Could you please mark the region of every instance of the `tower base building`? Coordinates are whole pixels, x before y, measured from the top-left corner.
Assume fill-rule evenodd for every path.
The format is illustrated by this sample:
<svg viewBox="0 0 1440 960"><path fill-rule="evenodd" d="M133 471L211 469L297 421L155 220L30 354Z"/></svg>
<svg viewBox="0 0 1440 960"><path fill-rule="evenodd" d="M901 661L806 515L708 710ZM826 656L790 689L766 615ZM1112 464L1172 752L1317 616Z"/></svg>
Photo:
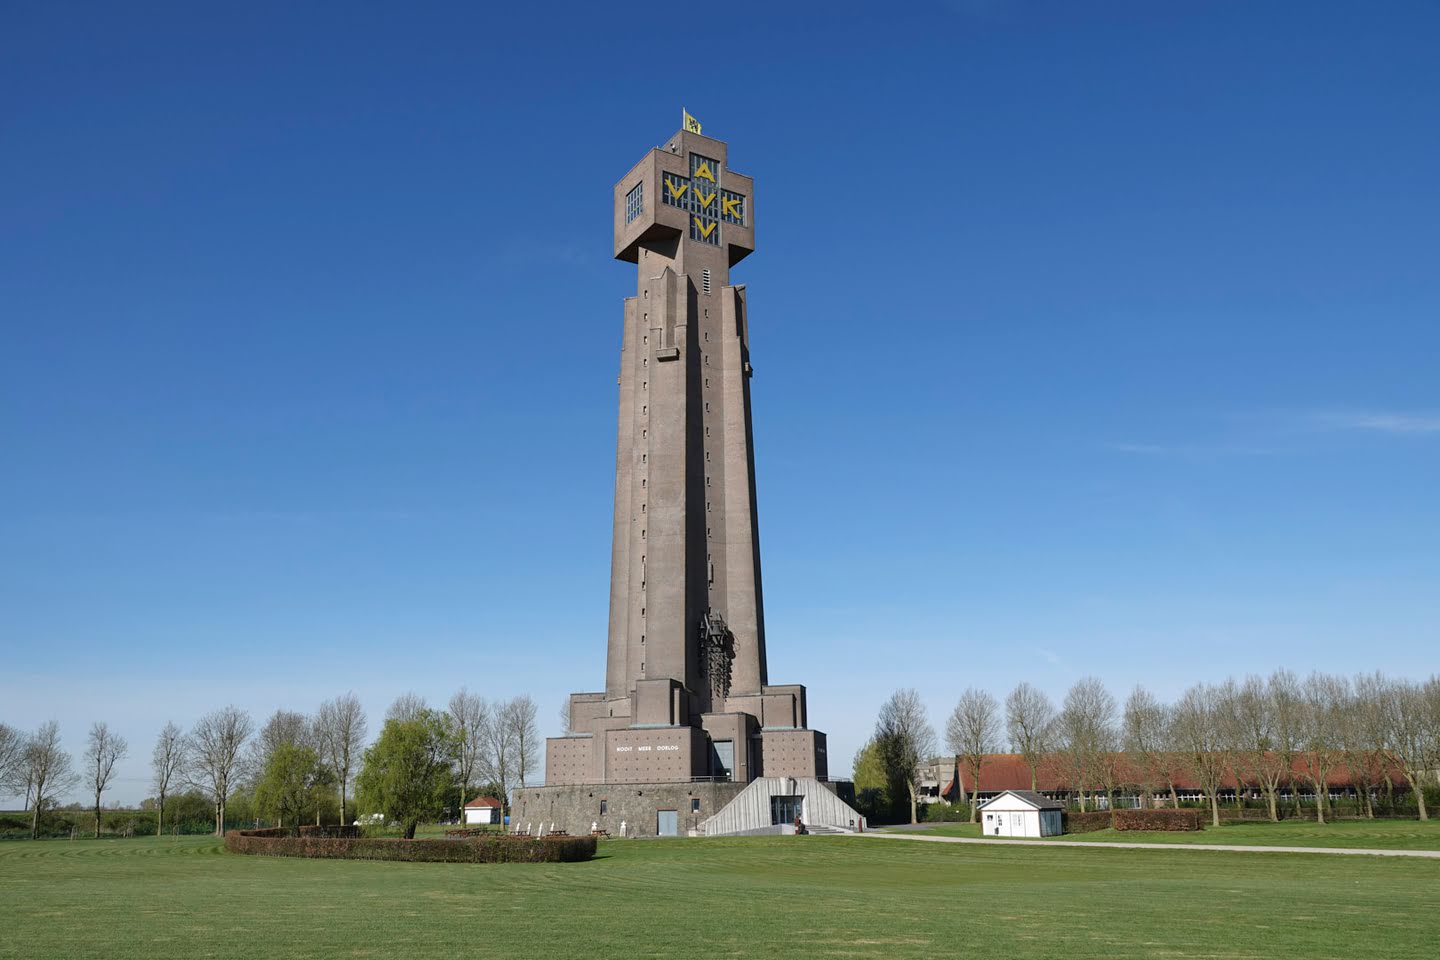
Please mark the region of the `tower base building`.
<svg viewBox="0 0 1440 960"><path fill-rule="evenodd" d="M511 829L603 830L640 834L697 832L750 784L827 783L826 735L809 727L804 685L769 683L766 659L751 418L747 288L732 284L729 270L754 250L754 183L729 169L727 144L704 136L688 114L685 130L646 154L614 187L614 256L637 266L637 291L624 301L606 688L570 696L568 734L546 741L546 785L519 789L512 809ZM774 809L805 821L804 790Z"/></svg>

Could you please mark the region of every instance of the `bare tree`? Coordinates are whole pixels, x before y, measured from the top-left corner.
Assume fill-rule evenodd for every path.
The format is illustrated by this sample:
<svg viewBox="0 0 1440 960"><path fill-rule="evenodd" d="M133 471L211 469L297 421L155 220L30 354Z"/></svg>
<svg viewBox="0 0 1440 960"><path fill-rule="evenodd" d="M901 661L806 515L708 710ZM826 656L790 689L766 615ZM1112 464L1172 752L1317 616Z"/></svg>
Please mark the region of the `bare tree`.
<svg viewBox="0 0 1440 960"><path fill-rule="evenodd" d="M1163 771L1167 717L1166 707L1144 687L1137 685L1127 699L1123 715L1123 748L1128 757L1138 785L1142 792L1142 803L1145 808L1151 808L1153 795L1163 778Z"/></svg>
<svg viewBox="0 0 1440 960"><path fill-rule="evenodd" d="M1269 820L1279 822L1278 793L1280 784L1290 775L1293 762L1293 745L1287 743L1282 725L1275 681L1268 683L1258 676L1250 675L1236 688L1233 706L1234 738L1233 765L1259 787L1266 800Z"/></svg>
<svg viewBox="0 0 1440 960"><path fill-rule="evenodd" d="M537 722L537 707L530 695L520 695L508 702L506 713L506 722L511 726L517 777L516 786L523 787L534 765L536 749L541 745Z"/></svg>
<svg viewBox="0 0 1440 960"><path fill-rule="evenodd" d="M568 695L564 700L559 711L559 717L562 736L568 735L572 732L571 725L571 702Z"/></svg>
<svg viewBox="0 0 1440 960"><path fill-rule="evenodd" d="M319 751L324 762L331 770L339 790L340 823L347 823L346 792L356 763L364 747L367 730L367 717L359 700L353 691L322 704L317 714L315 730Z"/></svg>
<svg viewBox="0 0 1440 960"><path fill-rule="evenodd" d="M278 708L263 724L251 742L246 761L246 772L251 780L260 778L269 759L280 748L286 746L311 746L316 733L308 717L301 713Z"/></svg>
<svg viewBox="0 0 1440 960"><path fill-rule="evenodd" d="M15 791L17 772L20 768L25 748L25 737L20 731L0 722L0 796Z"/></svg>
<svg viewBox="0 0 1440 960"><path fill-rule="evenodd" d="M1169 797L1171 808L1179 808L1177 784L1179 780L1188 776L1188 767L1183 743L1177 728L1174 705L1166 706L1162 738L1162 750L1159 760L1161 777Z"/></svg>
<svg viewBox="0 0 1440 960"><path fill-rule="evenodd" d="M87 749L84 758L94 797L94 835L97 840L100 836L102 803L102 796L113 775L115 764L128 755L128 744L124 738L110 731L106 722L94 722L89 732Z"/></svg>
<svg viewBox="0 0 1440 960"><path fill-rule="evenodd" d="M1102 780L1102 765L1106 759L1104 755L1112 747L1115 702L1100 680L1094 677L1085 677L1075 683L1068 692L1057 720L1058 759L1070 787L1077 792L1081 811L1086 809L1087 792Z"/></svg>
<svg viewBox="0 0 1440 960"><path fill-rule="evenodd" d="M1421 687L1421 694L1425 703L1425 715L1428 719L1427 727L1428 731L1428 765L1432 782L1440 772L1440 676L1432 675Z"/></svg>
<svg viewBox="0 0 1440 960"><path fill-rule="evenodd" d="M487 729L490 722L489 709L484 699L462 687L449 700L449 712L454 723L456 771L460 795L459 809L462 819L483 751L488 740Z"/></svg>
<svg viewBox="0 0 1440 960"><path fill-rule="evenodd" d="M911 824L918 822L918 792L919 766L935 753L935 734L926 716L926 711L915 689L902 689L893 694L882 707L877 723L875 737L882 765L890 782L896 786L903 779L909 798Z"/></svg>
<svg viewBox="0 0 1440 960"><path fill-rule="evenodd" d="M512 708L509 701L500 701L494 705L492 721L485 732L484 752L482 758L482 778L499 785L503 795L499 798L503 804L508 804L509 792L513 782L516 747L514 726L510 719Z"/></svg>
<svg viewBox="0 0 1440 960"><path fill-rule="evenodd" d="M1387 773L1384 754L1385 726L1384 704L1389 684L1379 672L1355 676L1343 706L1340 734L1341 756L1350 776L1363 815L1369 820L1375 817L1373 793Z"/></svg>
<svg viewBox="0 0 1440 960"><path fill-rule="evenodd" d="M1306 679L1301 689L1300 715L1303 745L1301 755L1306 775L1316 791L1317 823L1324 824L1328 798L1330 773L1341 761L1341 727L1344 722L1344 708L1349 695L1349 684L1347 678L1315 672Z"/></svg>
<svg viewBox="0 0 1440 960"><path fill-rule="evenodd" d="M1054 707L1044 693L1023 681L1006 698L1006 728L1012 749L1021 755L1030 772L1031 789L1036 790L1038 785L1037 768L1049 749L1055 717Z"/></svg>
<svg viewBox="0 0 1440 960"><path fill-rule="evenodd" d="M80 778L71 769L71 756L61 746L58 723L52 720L45 723L28 739L22 756L20 774L26 787L27 800L32 806L32 839L38 838L40 817L45 808L53 805L60 796L75 788Z"/></svg>
<svg viewBox="0 0 1440 960"><path fill-rule="evenodd" d="M182 775L187 762L189 749L187 740L178 726L172 722L168 722L158 736L151 758L152 785L157 797L156 820L156 835L161 836L166 802L171 787Z"/></svg>
<svg viewBox="0 0 1440 960"><path fill-rule="evenodd" d="M194 752L194 764L192 774L196 785L210 794L214 806L217 837L223 835L226 803L240 769L242 751L253 730L253 723L248 713L232 705L206 715L198 721L190 738Z"/></svg>
<svg viewBox="0 0 1440 960"><path fill-rule="evenodd" d="M1189 770L1199 782L1210 804L1213 826L1220 826L1218 794L1230 758L1225 734L1226 712L1229 708L1225 688L1202 683L1188 688L1175 705L1173 713L1174 735L1178 746L1183 750Z"/></svg>
<svg viewBox="0 0 1440 960"><path fill-rule="evenodd" d="M1000 707L994 697L985 691L971 687L965 690L947 722L946 729L947 749L962 758L970 774L971 789L969 821L977 823L977 809L981 770L986 755L997 752L1000 726Z"/></svg>
<svg viewBox="0 0 1440 960"><path fill-rule="evenodd" d="M1300 811L1299 791L1295 787L1295 768L1303 735L1304 706L1300 682L1293 673L1285 669L1278 669L1267 679L1267 694L1274 717L1274 727L1276 764L1283 771L1281 783L1289 785L1296 814Z"/></svg>
<svg viewBox="0 0 1440 960"><path fill-rule="evenodd" d="M1385 726L1384 740L1386 756L1406 778L1417 801L1419 820L1429 820L1424 794L1424 779L1427 771L1440 766L1437 762L1435 739L1436 727L1440 720L1431 716L1432 706L1426 699L1426 685L1402 679L1388 685L1382 707ZM1440 687L1440 682L1432 676L1428 686Z"/></svg>
<svg viewBox="0 0 1440 960"><path fill-rule="evenodd" d="M1107 809L1114 809L1118 794L1129 781L1129 769L1126 763L1121 729L1112 721L1100 728L1098 737L1095 767L1099 783L1105 794L1107 802Z"/></svg>
<svg viewBox="0 0 1440 960"><path fill-rule="evenodd" d="M387 711L386 720L410 721L419 718L428 707L426 700L421 696L413 692L409 691L396 698Z"/></svg>

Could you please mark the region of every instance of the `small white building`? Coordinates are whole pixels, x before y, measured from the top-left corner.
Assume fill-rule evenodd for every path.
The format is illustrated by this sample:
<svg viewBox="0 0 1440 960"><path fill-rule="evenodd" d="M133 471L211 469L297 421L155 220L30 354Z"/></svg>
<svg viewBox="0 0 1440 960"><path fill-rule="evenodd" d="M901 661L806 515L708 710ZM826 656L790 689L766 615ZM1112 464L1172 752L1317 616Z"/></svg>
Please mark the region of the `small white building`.
<svg viewBox="0 0 1440 960"><path fill-rule="evenodd" d="M1062 821L1063 803L1049 799L1036 792L1027 790L1007 790L981 804L978 809L983 835L1007 837L1043 837L1062 834Z"/></svg>
<svg viewBox="0 0 1440 960"><path fill-rule="evenodd" d="M493 824L500 822L501 803L496 797L482 796L474 799L465 804L463 815L463 821L466 826Z"/></svg>

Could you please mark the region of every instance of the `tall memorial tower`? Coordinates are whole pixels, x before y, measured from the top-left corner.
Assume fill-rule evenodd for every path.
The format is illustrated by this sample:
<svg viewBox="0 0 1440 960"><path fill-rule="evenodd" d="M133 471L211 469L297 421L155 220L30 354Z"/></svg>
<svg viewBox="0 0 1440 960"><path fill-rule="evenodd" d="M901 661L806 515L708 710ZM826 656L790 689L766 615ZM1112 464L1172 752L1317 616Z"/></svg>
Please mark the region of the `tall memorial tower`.
<svg viewBox="0 0 1440 960"><path fill-rule="evenodd" d="M770 683L767 671L751 419L749 319L746 287L731 283L730 269L755 250L754 182L730 168L726 143L705 136L687 115L685 128L646 155L614 186L614 257L636 265L636 294L624 300L619 377L619 407L607 661L604 690L570 696L570 731L547 741L545 791L564 786L685 785L691 788L685 812L707 815L745 785L759 777L827 778L825 734L808 728L804 685ZM548 795L530 788L535 802Z"/></svg>

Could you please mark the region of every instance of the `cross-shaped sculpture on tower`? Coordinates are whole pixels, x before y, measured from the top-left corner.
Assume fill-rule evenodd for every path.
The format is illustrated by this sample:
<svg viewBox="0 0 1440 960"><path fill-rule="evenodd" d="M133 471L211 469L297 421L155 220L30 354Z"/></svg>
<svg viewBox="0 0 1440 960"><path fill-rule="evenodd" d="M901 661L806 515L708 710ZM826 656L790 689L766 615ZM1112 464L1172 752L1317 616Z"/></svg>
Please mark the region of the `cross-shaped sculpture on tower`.
<svg viewBox="0 0 1440 960"><path fill-rule="evenodd" d="M663 176L661 199L664 204L685 210L690 214L689 239L715 246L721 246L721 223L745 226L745 195L721 188L721 164L716 160L694 153L690 153L690 177L666 172Z"/></svg>

